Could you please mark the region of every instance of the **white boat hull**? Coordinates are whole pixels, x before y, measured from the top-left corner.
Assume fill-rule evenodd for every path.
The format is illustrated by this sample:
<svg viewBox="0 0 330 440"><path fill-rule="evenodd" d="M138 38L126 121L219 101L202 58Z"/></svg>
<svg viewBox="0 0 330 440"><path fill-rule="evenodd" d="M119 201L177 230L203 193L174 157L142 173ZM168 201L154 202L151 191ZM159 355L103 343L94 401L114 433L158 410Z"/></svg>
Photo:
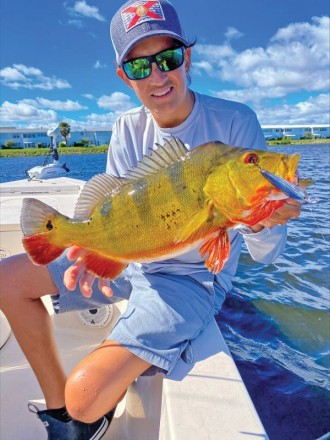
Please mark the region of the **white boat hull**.
<svg viewBox="0 0 330 440"><path fill-rule="evenodd" d="M61 177L66 176L68 172L68 170L63 166L64 164L59 163L57 164L50 164L43 166L38 166L34 167L27 171L29 178L42 179L47 179Z"/></svg>

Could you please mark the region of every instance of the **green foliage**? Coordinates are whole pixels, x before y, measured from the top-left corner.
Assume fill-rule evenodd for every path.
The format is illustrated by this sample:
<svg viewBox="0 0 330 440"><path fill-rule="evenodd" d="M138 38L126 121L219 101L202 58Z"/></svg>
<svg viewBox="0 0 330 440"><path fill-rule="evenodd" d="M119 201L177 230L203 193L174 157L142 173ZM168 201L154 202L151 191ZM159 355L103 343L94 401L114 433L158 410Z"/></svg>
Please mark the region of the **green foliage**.
<svg viewBox="0 0 330 440"><path fill-rule="evenodd" d="M85 146L87 146L91 144L91 141L87 138L82 138L80 141L81 144Z"/></svg>
<svg viewBox="0 0 330 440"><path fill-rule="evenodd" d="M283 136L282 138L274 139L267 141L268 146L269 145L287 145L292 143L292 138L288 136Z"/></svg>
<svg viewBox="0 0 330 440"><path fill-rule="evenodd" d="M65 143L67 146L67 139L70 133L71 129L70 125L69 124L65 122L61 122L60 124L59 122L59 127L61 135L65 139Z"/></svg>
<svg viewBox="0 0 330 440"><path fill-rule="evenodd" d="M15 147L15 141L13 140L6 140L4 145L3 148L6 149L10 149Z"/></svg>

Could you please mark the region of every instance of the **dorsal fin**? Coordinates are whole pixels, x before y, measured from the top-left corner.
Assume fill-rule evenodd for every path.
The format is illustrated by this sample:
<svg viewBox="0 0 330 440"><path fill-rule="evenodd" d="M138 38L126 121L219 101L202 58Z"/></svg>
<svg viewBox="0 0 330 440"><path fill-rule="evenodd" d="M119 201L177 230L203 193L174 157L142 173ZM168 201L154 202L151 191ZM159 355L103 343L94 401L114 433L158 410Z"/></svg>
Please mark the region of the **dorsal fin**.
<svg viewBox="0 0 330 440"><path fill-rule="evenodd" d="M150 150L150 155L145 157L123 178L114 177L107 174L98 174L86 183L78 199L75 210L74 219L88 219L96 206L96 205L115 190L129 181L133 181L155 173L167 166L172 164L184 157L189 151L182 141L178 138L172 137L170 141L166 140L163 146L157 144L157 150Z"/></svg>
<svg viewBox="0 0 330 440"><path fill-rule="evenodd" d="M164 145L156 144L158 148L155 150L150 150L150 154L148 156L144 156L142 160L138 163L136 167L129 171L125 178L125 179L130 180L135 180L155 173L159 171L165 167L174 163L183 158L189 151L182 141L178 138L172 137L170 141L165 140Z"/></svg>
<svg viewBox="0 0 330 440"><path fill-rule="evenodd" d="M76 219L85 219L89 217L98 203L102 200L124 184L127 180L119 178L104 173L102 174L97 174L85 184L79 197L75 208L74 217Z"/></svg>

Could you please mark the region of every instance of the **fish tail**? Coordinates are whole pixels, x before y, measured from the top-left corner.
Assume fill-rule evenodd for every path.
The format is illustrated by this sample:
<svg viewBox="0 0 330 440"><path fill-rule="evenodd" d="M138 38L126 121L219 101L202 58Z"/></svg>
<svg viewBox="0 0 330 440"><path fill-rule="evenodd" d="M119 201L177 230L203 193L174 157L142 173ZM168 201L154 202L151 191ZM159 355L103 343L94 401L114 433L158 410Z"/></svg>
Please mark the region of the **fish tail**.
<svg viewBox="0 0 330 440"><path fill-rule="evenodd" d="M21 213L21 228L24 236L22 242L25 249L31 260L38 265L45 265L54 260L62 254L66 247L52 243L52 232L60 218L67 219L67 217L61 214L53 208L37 199L29 198L24 198Z"/></svg>

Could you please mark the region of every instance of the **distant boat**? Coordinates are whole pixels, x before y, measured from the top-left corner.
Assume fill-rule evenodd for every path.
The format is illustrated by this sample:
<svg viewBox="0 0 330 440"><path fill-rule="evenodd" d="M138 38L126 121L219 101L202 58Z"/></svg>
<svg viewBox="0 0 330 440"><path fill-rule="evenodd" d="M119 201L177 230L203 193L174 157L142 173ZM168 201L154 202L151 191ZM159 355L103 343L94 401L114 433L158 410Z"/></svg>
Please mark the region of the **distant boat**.
<svg viewBox="0 0 330 440"><path fill-rule="evenodd" d="M38 166L36 166L28 170L27 172L29 179L46 179L66 176L69 171L68 166L67 168L66 163L61 163L60 161L52 162L54 163Z"/></svg>

